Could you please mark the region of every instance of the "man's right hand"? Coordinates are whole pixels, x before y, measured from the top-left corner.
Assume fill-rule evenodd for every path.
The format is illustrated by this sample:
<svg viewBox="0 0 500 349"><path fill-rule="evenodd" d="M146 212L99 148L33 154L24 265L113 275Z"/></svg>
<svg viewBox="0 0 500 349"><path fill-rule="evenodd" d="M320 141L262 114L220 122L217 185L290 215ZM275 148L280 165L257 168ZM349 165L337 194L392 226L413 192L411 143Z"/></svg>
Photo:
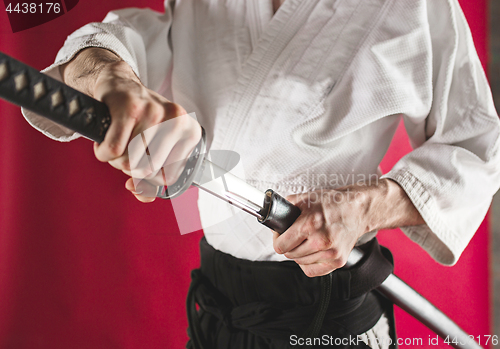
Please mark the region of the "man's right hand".
<svg viewBox="0 0 500 349"><path fill-rule="evenodd" d="M195 119L188 115L180 105L170 102L164 97L142 85L130 66L113 53L104 49L90 48L82 51L70 62L61 67L61 75L67 84L86 93L103 102L108 106L111 116L111 124L102 143L93 145L96 158L111 165L127 174L143 173L148 182L142 181L136 186L130 178L125 185L140 201L149 202L154 200L155 186L174 184L180 175L190 154L201 138L201 127ZM132 162L129 158L128 145L137 136L144 140L143 147L136 148L139 153L131 154ZM161 123L162 132L143 132ZM154 154L146 154L145 148L154 143Z"/></svg>

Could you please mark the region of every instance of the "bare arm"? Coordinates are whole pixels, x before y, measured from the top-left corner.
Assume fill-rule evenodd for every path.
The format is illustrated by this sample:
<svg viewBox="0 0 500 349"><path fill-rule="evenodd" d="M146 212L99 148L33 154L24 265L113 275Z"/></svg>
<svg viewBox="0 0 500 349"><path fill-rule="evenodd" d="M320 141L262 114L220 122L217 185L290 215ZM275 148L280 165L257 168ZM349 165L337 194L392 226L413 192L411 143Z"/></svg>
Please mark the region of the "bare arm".
<svg viewBox="0 0 500 349"><path fill-rule="evenodd" d="M407 195L400 185L394 181L389 179L381 179L376 187L367 189L368 195L368 215L370 218L367 230L369 231L395 228L405 226L411 226L425 224L424 220Z"/></svg>
<svg viewBox="0 0 500 349"><path fill-rule="evenodd" d="M69 62L59 67L63 81L70 86L93 97L95 84L100 72L108 65L122 61L122 59L109 50L91 47L81 51ZM128 65L122 67L125 71L129 69L132 70Z"/></svg>

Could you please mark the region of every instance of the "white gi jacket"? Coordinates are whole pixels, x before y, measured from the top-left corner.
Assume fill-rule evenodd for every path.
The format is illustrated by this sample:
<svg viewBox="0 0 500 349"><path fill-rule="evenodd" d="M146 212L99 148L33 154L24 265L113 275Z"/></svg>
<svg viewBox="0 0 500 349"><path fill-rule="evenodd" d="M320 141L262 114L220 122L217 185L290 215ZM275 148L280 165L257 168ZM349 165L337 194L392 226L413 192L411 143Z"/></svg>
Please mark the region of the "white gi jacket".
<svg viewBox="0 0 500 349"><path fill-rule="evenodd" d="M128 9L111 12L102 23L89 24L70 35L47 73L60 79L57 66L69 61L81 48L91 46L107 48L128 62L145 85L195 113L207 132L211 149L230 149L241 155L240 174L251 184L263 190L271 188L283 195L351 184L378 174L378 166L402 117L414 150L399 161L385 177L395 180L402 186L427 224L401 229L438 261L445 264L455 263L482 221L500 182L499 122L484 73L474 48L470 32L457 0L286 0L273 17L271 1L183 0L173 4L166 3L166 12L161 14L145 9ZM216 248L237 257L255 260L283 260L272 248L272 235L250 215L240 214L214 225L214 217L222 216L228 205L200 192L199 209L207 240ZM74 140L79 135L27 112L29 122L49 136L62 141Z"/></svg>

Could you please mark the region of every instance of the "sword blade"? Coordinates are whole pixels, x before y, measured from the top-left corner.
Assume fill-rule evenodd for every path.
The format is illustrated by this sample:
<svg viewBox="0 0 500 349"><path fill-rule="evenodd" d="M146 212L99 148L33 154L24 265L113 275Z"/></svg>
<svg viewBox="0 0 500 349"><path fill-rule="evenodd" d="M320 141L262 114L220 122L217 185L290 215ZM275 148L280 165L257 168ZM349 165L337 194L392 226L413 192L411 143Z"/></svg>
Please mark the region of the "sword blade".
<svg viewBox="0 0 500 349"><path fill-rule="evenodd" d="M192 184L200 189L205 191L237 207L258 218L262 216L260 212L262 211L266 194L248 184L243 180L228 172L205 158L199 173L195 177Z"/></svg>
<svg viewBox="0 0 500 349"><path fill-rule="evenodd" d="M481 346L452 320L436 307L411 287L392 273L376 290L429 328L444 339L448 339L450 343L454 348L469 349L481 349Z"/></svg>
<svg viewBox="0 0 500 349"><path fill-rule="evenodd" d="M386 279L376 290L377 291L437 334L444 339L448 338L451 346L460 349L483 349L479 344L453 321L423 296L395 275L391 274ZM358 248L354 248L349 256L345 267L351 267L361 260L364 256L365 252Z"/></svg>

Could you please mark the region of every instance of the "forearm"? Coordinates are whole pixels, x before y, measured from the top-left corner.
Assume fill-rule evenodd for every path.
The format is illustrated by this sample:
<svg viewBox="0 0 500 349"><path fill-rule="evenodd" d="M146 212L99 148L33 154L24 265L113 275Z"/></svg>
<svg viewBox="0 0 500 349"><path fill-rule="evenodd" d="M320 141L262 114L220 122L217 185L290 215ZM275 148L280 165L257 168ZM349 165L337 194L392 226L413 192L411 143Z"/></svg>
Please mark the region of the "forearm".
<svg viewBox="0 0 500 349"><path fill-rule="evenodd" d="M63 81L70 86L91 96L94 96L95 83L100 73L108 66L122 61L122 59L111 51L104 49L91 47L81 51L69 62L59 67Z"/></svg>
<svg viewBox="0 0 500 349"><path fill-rule="evenodd" d="M413 204L406 193L398 183L390 179L382 179L374 186L368 187L363 191L366 191L366 212L368 216L368 222L367 231L396 228L396 227L411 226L426 224L418 211Z"/></svg>

